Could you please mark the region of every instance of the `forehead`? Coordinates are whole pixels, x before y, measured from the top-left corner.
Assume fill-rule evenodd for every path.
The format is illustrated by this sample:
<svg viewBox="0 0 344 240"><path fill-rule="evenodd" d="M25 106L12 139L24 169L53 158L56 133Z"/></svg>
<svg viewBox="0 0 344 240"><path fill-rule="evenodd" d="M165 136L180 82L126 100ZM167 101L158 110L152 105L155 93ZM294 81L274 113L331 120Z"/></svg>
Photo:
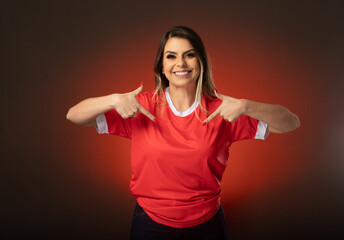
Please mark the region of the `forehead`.
<svg viewBox="0 0 344 240"><path fill-rule="evenodd" d="M190 42L186 39L173 37L173 38L168 39L165 45L165 47L164 52L168 51L179 52L183 52L192 49L193 47Z"/></svg>

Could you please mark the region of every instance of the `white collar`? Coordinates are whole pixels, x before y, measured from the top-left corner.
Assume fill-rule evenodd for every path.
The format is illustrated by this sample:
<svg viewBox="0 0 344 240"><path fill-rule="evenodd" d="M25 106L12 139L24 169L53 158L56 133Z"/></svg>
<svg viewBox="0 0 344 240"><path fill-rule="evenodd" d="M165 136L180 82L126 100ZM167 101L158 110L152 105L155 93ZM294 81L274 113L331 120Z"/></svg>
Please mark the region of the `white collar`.
<svg viewBox="0 0 344 240"><path fill-rule="evenodd" d="M169 94L169 87L166 87L165 92L166 99L169 106L173 113L177 116L181 117L185 117L192 113L197 107L199 103L198 100L196 104L196 101L195 101L190 108L183 112L178 111L173 104L173 103Z"/></svg>

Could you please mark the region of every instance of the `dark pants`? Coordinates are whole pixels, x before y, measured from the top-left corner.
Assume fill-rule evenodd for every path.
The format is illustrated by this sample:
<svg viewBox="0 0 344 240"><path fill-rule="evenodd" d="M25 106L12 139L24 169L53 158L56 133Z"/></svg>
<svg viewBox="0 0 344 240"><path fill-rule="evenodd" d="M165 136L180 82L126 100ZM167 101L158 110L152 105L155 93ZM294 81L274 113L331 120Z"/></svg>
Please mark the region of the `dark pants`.
<svg viewBox="0 0 344 240"><path fill-rule="evenodd" d="M132 219L130 238L132 240L191 240L195 239L200 240L226 240L227 238L226 226L225 217L223 211L222 204L216 214L216 215L206 222L199 225L193 227L181 228L176 228L167 226L153 221L141 207L138 203L136 205Z"/></svg>

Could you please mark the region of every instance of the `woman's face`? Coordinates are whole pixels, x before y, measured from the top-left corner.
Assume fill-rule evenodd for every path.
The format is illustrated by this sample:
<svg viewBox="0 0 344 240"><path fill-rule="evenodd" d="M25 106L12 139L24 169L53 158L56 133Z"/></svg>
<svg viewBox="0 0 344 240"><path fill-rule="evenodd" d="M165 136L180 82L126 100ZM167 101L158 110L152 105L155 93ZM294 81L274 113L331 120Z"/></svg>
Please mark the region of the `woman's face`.
<svg viewBox="0 0 344 240"><path fill-rule="evenodd" d="M175 37L171 38L166 42L163 54L163 72L169 81L170 86L181 87L186 86L195 85L200 73L200 68L198 60L195 51L189 41L185 39Z"/></svg>

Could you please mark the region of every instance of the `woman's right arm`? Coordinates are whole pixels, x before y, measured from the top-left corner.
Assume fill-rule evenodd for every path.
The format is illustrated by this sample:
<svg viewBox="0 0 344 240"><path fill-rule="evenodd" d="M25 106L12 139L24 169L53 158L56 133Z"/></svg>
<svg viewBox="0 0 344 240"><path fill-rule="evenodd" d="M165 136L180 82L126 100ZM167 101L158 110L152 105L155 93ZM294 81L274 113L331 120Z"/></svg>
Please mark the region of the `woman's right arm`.
<svg viewBox="0 0 344 240"><path fill-rule="evenodd" d="M96 126L96 120L97 116L110 110L115 109L116 103L118 100L118 94L111 94L109 95L100 97L90 98L84 100L74 106L70 108L66 116L67 119L72 122L79 125L90 126Z"/></svg>
<svg viewBox="0 0 344 240"><path fill-rule="evenodd" d="M123 119L129 118L137 116L138 112L141 112L153 121L154 121L155 117L149 112L137 101L136 97L141 91L143 87L141 83L141 86L135 90L131 92L122 94L111 94L106 96L91 98L86 99L82 101L74 106L70 108L66 116L67 119L76 124L86 126L96 126L96 117L110 110L114 109L120 114Z"/></svg>

